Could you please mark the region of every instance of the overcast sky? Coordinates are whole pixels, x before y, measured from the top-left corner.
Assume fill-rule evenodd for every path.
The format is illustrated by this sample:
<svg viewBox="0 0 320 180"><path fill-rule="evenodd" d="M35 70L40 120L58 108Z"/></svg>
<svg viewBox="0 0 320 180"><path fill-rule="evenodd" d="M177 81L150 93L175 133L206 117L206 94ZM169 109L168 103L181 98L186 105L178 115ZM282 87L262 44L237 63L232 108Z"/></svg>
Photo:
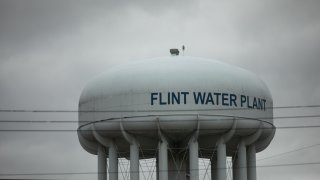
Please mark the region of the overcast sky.
<svg viewBox="0 0 320 180"><path fill-rule="evenodd" d="M189 56L197 56L215 59L244 68L254 73L266 82L272 94L275 106L320 105L320 1L316 0L246 0L225 1L203 0L199 1L185 0L171 0L153 1L143 0L129 1L105 0L98 1L60 0L53 1L39 0L0 0L0 109L53 110L76 110L80 94L86 83L96 75L114 66L152 57L169 56L169 48L186 46L185 54ZM80 145L75 131L61 132L3 131L3 130L32 129L76 129L78 124L39 124L1 123L0 140L0 174L14 174L76 172L97 172L96 157L86 152ZM278 129L274 140L266 150L258 154L256 158L260 159L309 146L311 147L256 162L258 166L265 166L281 164L305 164L294 166L258 167L258 180L298 179L315 180L320 177L320 164L311 165L306 163L320 162L319 154L320 150L320 128L297 128L295 129ZM77 121L77 113L10 113L0 112L0 120L66 120ZM320 125L319 117L314 118L274 119L275 126ZM274 117L285 116L319 115L319 108L276 109ZM96 179L96 175L66 175L36 176L0 176L0 178L27 178Z"/></svg>

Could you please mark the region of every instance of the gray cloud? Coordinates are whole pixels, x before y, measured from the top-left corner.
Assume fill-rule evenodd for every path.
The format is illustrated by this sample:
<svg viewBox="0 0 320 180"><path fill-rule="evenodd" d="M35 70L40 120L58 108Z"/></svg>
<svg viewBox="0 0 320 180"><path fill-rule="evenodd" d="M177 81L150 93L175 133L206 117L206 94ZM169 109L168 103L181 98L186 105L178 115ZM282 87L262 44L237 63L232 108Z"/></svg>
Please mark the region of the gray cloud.
<svg viewBox="0 0 320 180"><path fill-rule="evenodd" d="M118 23L122 24L123 19L126 19L127 12L131 9L136 9L147 13L151 16L158 16L167 10L176 11L178 8L183 10L190 4L190 0L183 3L179 1L124 1L104 1L100 0L94 1L77 1L73 0L63 1L59 0L55 1L30 0L26 1L14 0L5 0L0 2L0 20L1 24L0 29L0 35L2 54L6 54L12 49L16 49L20 50L27 49L31 46L47 43L53 40L57 37L67 34L73 34L75 33L85 26L99 19L105 20L103 23L108 26L113 26L113 23Z"/></svg>
<svg viewBox="0 0 320 180"><path fill-rule="evenodd" d="M100 1L17 1L0 1L0 109L77 109L78 98L84 85L93 77L113 66L149 57L166 56L169 48L185 46L187 55L213 58L245 68L255 73L265 81L272 92L275 106L320 104L319 49L320 42L319 1L244 1L234 2L205 0L196 2L192 1ZM96 157L88 154L80 146L75 133L50 133L0 132L0 173L47 172L75 172L96 171ZM274 140L266 150L258 154L258 159L316 143L319 136L318 129L279 129ZM258 179L316 179L319 175L317 166L299 166L295 167L258 168ZM320 161L317 155L318 147L259 162L260 165L306 162ZM19 120L24 119L68 120L77 121L77 114L24 114L0 113L1 119ZM6 129L28 128L47 129L76 129L76 124L54 125L50 124L1 124L1 128ZM275 110L275 116L301 115L318 114L318 108ZM304 119L275 120L276 126L303 125L317 125L318 119ZM84 176L67 176L71 179L79 179L96 178L92 175Z"/></svg>

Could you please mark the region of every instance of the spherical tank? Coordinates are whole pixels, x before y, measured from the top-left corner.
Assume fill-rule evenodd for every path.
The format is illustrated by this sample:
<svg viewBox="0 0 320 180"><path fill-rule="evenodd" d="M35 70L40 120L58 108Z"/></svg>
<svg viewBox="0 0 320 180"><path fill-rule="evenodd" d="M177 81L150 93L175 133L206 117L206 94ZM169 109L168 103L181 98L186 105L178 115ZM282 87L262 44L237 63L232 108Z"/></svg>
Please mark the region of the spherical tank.
<svg viewBox="0 0 320 180"><path fill-rule="evenodd" d="M273 102L272 97L266 85L254 74L244 69L209 59L184 56L172 56L144 60L112 68L94 79L84 88L79 101L79 123L78 134L80 142L84 149L93 154L98 154L99 137L113 142L121 156L129 158L130 154L128 150L130 145L130 139L134 138L143 153L139 158L149 158L155 156L161 137L165 137L169 147L174 148L181 148L187 146L192 137L197 139L198 146L203 158L208 158L212 157L212 150L222 137L232 131L232 135L228 135L226 145L226 155L231 156L237 151L239 143L242 139L254 139L256 153L267 147L273 138L275 131L273 123Z"/></svg>

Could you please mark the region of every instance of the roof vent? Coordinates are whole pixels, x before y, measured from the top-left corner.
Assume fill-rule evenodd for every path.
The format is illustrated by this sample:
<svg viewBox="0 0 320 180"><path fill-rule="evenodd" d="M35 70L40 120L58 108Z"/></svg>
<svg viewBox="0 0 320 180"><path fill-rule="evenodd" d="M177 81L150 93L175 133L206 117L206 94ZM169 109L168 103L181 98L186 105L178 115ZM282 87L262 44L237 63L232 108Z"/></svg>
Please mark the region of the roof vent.
<svg viewBox="0 0 320 180"><path fill-rule="evenodd" d="M172 49L170 49L170 54L173 56L178 56L179 54L179 50L174 48Z"/></svg>

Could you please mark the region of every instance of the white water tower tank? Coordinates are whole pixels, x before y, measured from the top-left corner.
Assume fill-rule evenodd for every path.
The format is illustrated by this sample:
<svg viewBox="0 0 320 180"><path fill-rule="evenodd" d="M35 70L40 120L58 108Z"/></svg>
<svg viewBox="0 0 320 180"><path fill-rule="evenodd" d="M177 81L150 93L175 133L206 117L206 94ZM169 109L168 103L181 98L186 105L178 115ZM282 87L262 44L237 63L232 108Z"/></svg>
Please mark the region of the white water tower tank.
<svg viewBox="0 0 320 180"><path fill-rule="evenodd" d="M139 159L146 158L158 158L158 175L161 180L174 179L190 179L199 180L198 165L199 151L201 151L201 158L207 158L211 160L212 176L220 180L226 180L226 156L234 157L234 176L239 176L240 180L256 178L255 168L238 168L250 164L255 166L255 153L263 150L270 144L275 132L275 127L273 123L273 102L272 97L266 85L254 74L240 68L213 60L195 57L176 56L149 59L112 68L94 79L84 88L79 101L79 124L78 133L80 142L84 149L93 154L99 154L101 167L106 163L102 159L106 156L110 157L109 174L110 178L118 179L117 159L119 155L130 159L130 179L139 180ZM189 156L185 158L181 157L181 151L189 152ZM181 162L181 167L173 166L176 161ZM103 179L105 173L99 173L99 177ZM174 154L170 157L168 153Z"/></svg>

